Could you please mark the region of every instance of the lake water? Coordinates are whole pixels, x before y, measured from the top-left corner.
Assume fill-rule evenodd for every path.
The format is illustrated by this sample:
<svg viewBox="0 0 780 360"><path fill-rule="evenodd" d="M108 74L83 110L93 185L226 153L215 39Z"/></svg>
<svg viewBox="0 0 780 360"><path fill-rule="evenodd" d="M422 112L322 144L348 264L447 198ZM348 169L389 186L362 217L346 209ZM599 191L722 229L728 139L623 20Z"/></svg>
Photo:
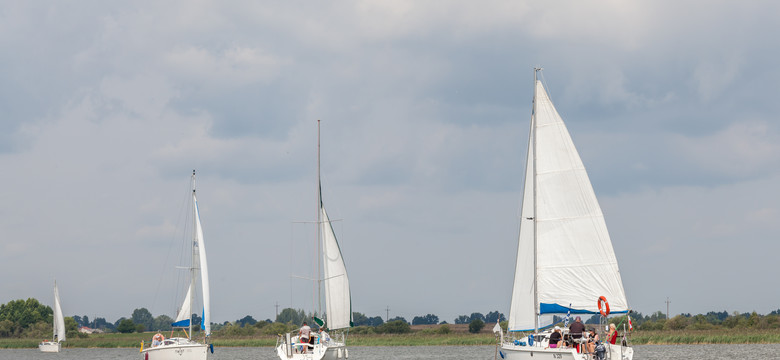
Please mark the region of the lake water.
<svg viewBox="0 0 780 360"><path fill-rule="evenodd" d="M634 347L636 360L718 360L747 359L776 359L780 353L780 344L762 344L760 345L647 345ZM388 359L401 360L493 360L495 351L495 346L425 346L403 347L349 347L350 360L383 360ZM35 349L0 349L0 360L125 360L142 360L141 356L137 349L65 349L60 353L42 353ZM209 358L213 360L273 360L278 359L272 348L215 348L215 353Z"/></svg>

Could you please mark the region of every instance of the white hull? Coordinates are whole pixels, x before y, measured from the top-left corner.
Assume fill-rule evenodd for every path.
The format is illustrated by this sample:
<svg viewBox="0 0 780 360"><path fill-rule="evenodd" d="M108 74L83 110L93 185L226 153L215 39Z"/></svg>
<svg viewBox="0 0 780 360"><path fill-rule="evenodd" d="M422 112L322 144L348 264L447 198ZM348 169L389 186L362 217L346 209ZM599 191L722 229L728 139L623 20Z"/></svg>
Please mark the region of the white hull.
<svg viewBox="0 0 780 360"><path fill-rule="evenodd" d="M46 342L39 344L39 350L42 352L60 352L61 348L61 344L58 342Z"/></svg>
<svg viewBox="0 0 780 360"><path fill-rule="evenodd" d="M208 345L196 343L190 343L186 344L178 344L162 345L155 347L141 350L144 360L203 360L207 359L208 349Z"/></svg>
<svg viewBox="0 0 780 360"><path fill-rule="evenodd" d="M576 349L572 348L553 349L539 346L518 346L510 344L503 344L501 350L506 360L530 360L551 359L574 360L592 360L593 356L581 353L577 353ZM607 348L605 355L605 360L632 360L633 356L633 349L630 347L623 347L619 345L606 344Z"/></svg>
<svg viewBox="0 0 780 360"><path fill-rule="evenodd" d="M320 343L313 345L306 344L307 348L306 353L301 352L304 345L297 343L297 337L291 337L292 346L288 349L288 345L284 342L279 343L276 349L277 354L281 360L344 360L348 359L349 354L345 344L341 342L329 341L326 344Z"/></svg>

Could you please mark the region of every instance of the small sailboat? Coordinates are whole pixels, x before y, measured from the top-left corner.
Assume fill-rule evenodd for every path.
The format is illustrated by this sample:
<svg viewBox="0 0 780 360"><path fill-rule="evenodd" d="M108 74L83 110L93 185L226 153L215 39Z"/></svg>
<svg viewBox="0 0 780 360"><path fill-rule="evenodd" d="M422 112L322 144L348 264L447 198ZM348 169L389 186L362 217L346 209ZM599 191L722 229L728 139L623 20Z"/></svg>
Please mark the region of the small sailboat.
<svg viewBox="0 0 780 360"><path fill-rule="evenodd" d="M42 341L39 345L39 350L43 352L59 352L61 349L61 342L66 340L66 332L64 318L61 306L61 302L56 281L55 279L54 290L54 298L53 321L53 336L51 341Z"/></svg>
<svg viewBox="0 0 780 360"><path fill-rule="evenodd" d="M336 236L322 200L320 169L319 119L318 121L318 167L317 171L318 183L318 240L320 244L323 276L317 280L318 289L324 285L325 291L326 317L324 321L314 318L315 322L323 329L328 329L319 333L311 332L309 343L301 343L298 332L280 335L277 342L276 351L281 360L316 360L323 359L327 360L348 359L348 350L346 346L346 339L348 330L352 325L351 294L346 268Z"/></svg>
<svg viewBox="0 0 780 360"><path fill-rule="evenodd" d="M194 227L192 245L192 263L189 268L190 274L190 283L182 305L172 326L176 329L183 329L185 337L176 337L166 338L161 334L155 334L151 346L147 347L142 343L140 352L144 355L144 360L167 360L171 359L184 360L207 360L209 349L213 354L213 346L208 343L211 331L210 322L210 301L208 269L206 251L196 195L195 184L195 173L193 169L192 178L192 196ZM202 301L202 314L201 329L203 336L203 341L199 342L194 339L192 317L193 303L198 275L201 279Z"/></svg>
<svg viewBox="0 0 780 360"><path fill-rule="evenodd" d="M570 333L565 328L563 337L568 340L568 346L559 347L549 341L553 331L543 329L553 326L553 315L568 316L572 314L602 314L601 323L597 330L603 340L607 314L627 314L629 309L616 258L601 209L584 166L565 125L538 77L541 69L534 70L534 94L516 265L508 326L509 336L501 339L501 356L509 360L539 358L585 360L603 354L604 358L611 360L632 360L633 350L627 343L627 335L624 328L624 340L614 345L607 343L594 354L587 354L586 335Z"/></svg>

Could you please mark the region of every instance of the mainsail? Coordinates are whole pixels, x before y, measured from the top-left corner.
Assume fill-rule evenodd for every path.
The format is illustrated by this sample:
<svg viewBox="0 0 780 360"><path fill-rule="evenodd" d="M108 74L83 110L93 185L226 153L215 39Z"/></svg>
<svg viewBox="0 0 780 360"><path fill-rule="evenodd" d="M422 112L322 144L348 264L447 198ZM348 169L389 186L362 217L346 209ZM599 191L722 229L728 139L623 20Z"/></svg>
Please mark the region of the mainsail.
<svg viewBox="0 0 780 360"><path fill-rule="evenodd" d="M349 282L345 265L335 234L325 208L321 205L321 230L322 234L324 279L325 288L326 308L328 327L332 329L338 329L350 327L352 318L350 289Z"/></svg>
<svg viewBox="0 0 780 360"><path fill-rule="evenodd" d="M203 302L202 328L204 329L206 337L210 335L210 293L208 271L206 252L202 228L199 213L199 209L196 197L193 190L193 201L195 205L196 243L198 250L200 265L201 283Z"/></svg>
<svg viewBox="0 0 780 360"><path fill-rule="evenodd" d="M534 102L529 143L516 268L509 322L509 331L525 331L551 324L536 322L536 315L548 319L550 314L580 313L587 314L598 312L597 298L605 296L613 313L627 312L628 306L618 268L617 262L602 212L583 164L566 127L540 81L536 80Z"/></svg>

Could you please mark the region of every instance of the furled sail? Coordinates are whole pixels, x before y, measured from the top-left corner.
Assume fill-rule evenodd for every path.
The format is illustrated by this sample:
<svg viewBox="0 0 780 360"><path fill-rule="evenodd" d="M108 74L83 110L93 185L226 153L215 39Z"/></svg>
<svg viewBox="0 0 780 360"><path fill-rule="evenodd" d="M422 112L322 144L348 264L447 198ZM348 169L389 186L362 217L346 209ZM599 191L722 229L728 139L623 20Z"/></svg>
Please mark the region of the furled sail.
<svg viewBox="0 0 780 360"><path fill-rule="evenodd" d="M607 297L612 313L627 312L628 306L617 262L602 212L583 164L564 123L548 96L541 81L536 81L535 101L528 155L517 261L509 328L512 332L533 329L537 309L539 315L574 313L598 313L597 299L601 296ZM534 250L536 255L534 272Z"/></svg>
<svg viewBox="0 0 780 360"><path fill-rule="evenodd" d="M324 279L326 304L327 326L331 329L338 329L350 327L352 318L350 289L349 282L345 265L335 234L325 209L320 201L322 243L323 247Z"/></svg>

